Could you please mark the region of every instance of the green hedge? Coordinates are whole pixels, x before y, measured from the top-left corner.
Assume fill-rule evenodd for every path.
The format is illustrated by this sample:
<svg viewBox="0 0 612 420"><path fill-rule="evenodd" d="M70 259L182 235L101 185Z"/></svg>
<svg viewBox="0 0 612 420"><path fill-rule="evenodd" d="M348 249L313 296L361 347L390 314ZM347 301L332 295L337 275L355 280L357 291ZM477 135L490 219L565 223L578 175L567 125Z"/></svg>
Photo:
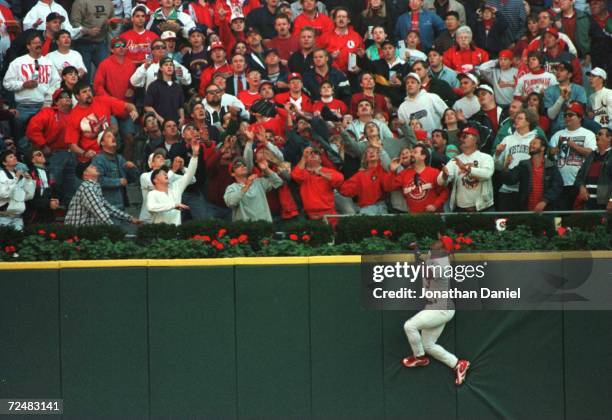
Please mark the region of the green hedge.
<svg viewBox="0 0 612 420"><path fill-rule="evenodd" d="M413 216L361 216L341 219L337 225L335 235L330 226L319 221L305 221L279 225L263 222L239 222L233 223L215 220L191 222L178 227L167 225L144 225L139 227L135 241L128 238L118 226L94 226L78 228L60 225L29 226L24 233L0 226L0 261L15 261L148 258L154 259L173 258L202 258L252 256L296 256L362 254L406 250L416 247L426 249L440 232L456 238L457 251L612 250L612 237L607 217L587 215L563 218L563 228L555 229L553 218L536 215L508 216L506 231L497 231L495 222L497 218L489 215L453 215L445 216L424 214Z"/></svg>

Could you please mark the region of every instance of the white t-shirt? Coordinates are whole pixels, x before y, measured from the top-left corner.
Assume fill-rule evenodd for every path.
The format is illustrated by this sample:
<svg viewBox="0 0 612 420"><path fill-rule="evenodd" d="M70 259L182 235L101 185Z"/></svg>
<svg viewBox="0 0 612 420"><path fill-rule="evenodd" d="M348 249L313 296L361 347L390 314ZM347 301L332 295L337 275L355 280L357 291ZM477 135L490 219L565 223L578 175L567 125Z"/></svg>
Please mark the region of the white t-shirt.
<svg viewBox="0 0 612 420"><path fill-rule="evenodd" d="M73 66L78 70L82 70L86 72L86 68L81 55L78 51L72 50L65 54L63 54L58 50L49 53L45 56L53 65L57 70L60 76L63 69L69 66Z"/></svg>
<svg viewBox="0 0 612 420"><path fill-rule="evenodd" d="M578 129L574 131L566 129L556 132L553 136L550 142L550 147L558 147L557 160L557 165L561 174L565 186L569 186L573 185L578 171L586 158L567 145L569 141L574 141L577 145L594 150L596 149L596 139L594 133L582 127Z"/></svg>
<svg viewBox="0 0 612 420"><path fill-rule="evenodd" d="M519 78L515 89L514 96L522 97L524 98L533 92L539 93L543 93L544 90L550 86L558 84L556 76L548 72L543 72L537 74L527 73Z"/></svg>
<svg viewBox="0 0 612 420"><path fill-rule="evenodd" d="M457 100L453 106L453 109L457 111L462 110L466 118L470 118L480 110L480 104L477 97L474 94L471 98L466 96L462 97L461 99Z"/></svg>
<svg viewBox="0 0 612 420"><path fill-rule="evenodd" d="M407 97L398 109L398 115L401 120L408 122L412 119L418 119L424 128L430 135L432 130L441 128L441 116L448 107L445 103L437 94L431 93L421 90L414 99Z"/></svg>

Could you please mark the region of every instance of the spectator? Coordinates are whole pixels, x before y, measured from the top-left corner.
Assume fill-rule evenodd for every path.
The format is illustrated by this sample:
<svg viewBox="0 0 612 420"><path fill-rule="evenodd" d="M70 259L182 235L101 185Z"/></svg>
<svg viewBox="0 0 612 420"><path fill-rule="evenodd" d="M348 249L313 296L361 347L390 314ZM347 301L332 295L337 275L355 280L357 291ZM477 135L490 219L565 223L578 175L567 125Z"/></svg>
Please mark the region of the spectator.
<svg viewBox="0 0 612 420"><path fill-rule="evenodd" d="M263 6L251 10L246 17L246 28L256 28L264 40L270 40L277 36L277 32L275 29L275 18L277 11L279 0L267 0Z"/></svg>
<svg viewBox="0 0 612 420"><path fill-rule="evenodd" d="M448 134L445 130L441 129L437 129L432 131L432 137L431 141L433 150L439 154L446 157L446 158L451 159L459 154L459 151L456 145L449 143L449 138Z"/></svg>
<svg viewBox="0 0 612 420"><path fill-rule="evenodd" d="M523 0L486 0L486 4L494 8L498 16L502 16L507 21L508 29L506 32L506 37L508 42L513 43L520 38L525 24L527 13Z"/></svg>
<svg viewBox="0 0 612 420"><path fill-rule="evenodd" d="M151 176L154 170L162 168L166 162L166 154L164 150L158 149L158 151L150 154L146 161L146 164L149 171L143 172L140 176L140 182L142 197L142 204L140 212L139 219L143 221L143 223L151 223L151 215L148 211L147 202L149 192L153 191L154 187L151 181ZM168 174L170 183L181 178L170 171Z"/></svg>
<svg viewBox="0 0 612 420"><path fill-rule="evenodd" d="M387 2L384 0L368 0L365 8L354 18L354 29L360 34L365 34L366 37L375 38L374 34L377 27L380 29L386 34L390 34L394 31L395 17L391 8L387 7ZM379 41L379 43L386 38L386 36ZM376 59L380 57L371 58L372 59Z"/></svg>
<svg viewBox="0 0 612 420"><path fill-rule="evenodd" d="M265 46L269 49L276 50L279 56L281 65L285 67L288 65L288 61L291 55L294 51L298 51L300 46L297 35L291 33L291 23L289 17L281 14L276 16L274 19L274 28L277 34L276 36L264 42Z"/></svg>
<svg viewBox="0 0 612 420"><path fill-rule="evenodd" d="M455 71L444 65L442 51L433 47L427 53L429 68L428 73L432 79L436 79L444 81L452 88L459 88L459 82Z"/></svg>
<svg viewBox="0 0 612 420"><path fill-rule="evenodd" d="M277 94L274 99L278 105L282 106L286 103L293 105L297 111L312 113L312 103L310 97L303 92L303 84L301 75L297 73L291 73L288 78L289 86L289 91L284 93Z"/></svg>
<svg viewBox="0 0 612 420"><path fill-rule="evenodd" d="M587 156L576 176L575 186L578 190L578 201L583 203L585 209L592 210L598 210L605 209L612 210L612 153L610 153L611 141L611 132L609 128L602 127L597 134L596 139L597 150Z"/></svg>
<svg viewBox="0 0 612 420"><path fill-rule="evenodd" d="M533 111L529 110L517 112L514 121L516 130L514 134L506 137L495 149L495 166L498 171L505 169L513 170L523 160L530 159L530 143L536 136L535 128L537 124L537 116ZM521 203L519 199L519 184L503 184L500 189L497 197L498 201L496 204L497 211L518 211Z"/></svg>
<svg viewBox="0 0 612 420"><path fill-rule="evenodd" d="M460 87L462 91L462 98L456 101L452 108L463 114L465 118L469 119L480 110L480 104L478 99L475 94L475 91L479 84L478 78L473 73L462 73L457 76L460 81Z"/></svg>
<svg viewBox="0 0 612 420"><path fill-rule="evenodd" d="M560 29L568 35L568 36L576 46L578 51L578 55L580 58L590 60L591 46L591 42L589 34L591 29L591 21L585 12L575 9L573 0L559 0L559 6L561 10L559 14Z"/></svg>
<svg viewBox="0 0 612 420"><path fill-rule="evenodd" d="M332 66L343 72L354 71L354 68L349 68L349 54L354 54L359 50L363 50L362 37L358 34L349 26L350 23L349 10L343 7L337 7L332 12L332 16L334 24L333 30L323 34L317 39L317 44L328 51L332 58Z"/></svg>
<svg viewBox="0 0 612 420"><path fill-rule="evenodd" d="M551 73L555 71L556 66L564 62L570 62L573 68L572 73L572 82L582 85L583 77L581 66L576 56L562 49L561 43L559 39L559 33L556 28L548 28L543 35L543 53L544 67L546 71Z"/></svg>
<svg viewBox="0 0 612 420"><path fill-rule="evenodd" d="M190 16L196 25L196 27L203 28L207 28L207 30L212 31L212 27L214 26L213 19L213 12L211 8L211 4L205 0L197 0L189 2L185 10Z"/></svg>
<svg viewBox="0 0 612 420"><path fill-rule="evenodd" d="M424 9L435 13L439 16L444 16L450 12L453 12L457 14L459 21L461 25L466 25L466 16L465 9L461 2L456 0L424 0Z"/></svg>
<svg viewBox="0 0 612 420"><path fill-rule="evenodd" d="M148 15L148 9L143 5L138 4L131 10L131 18L132 28L122 33L120 37L127 41L126 48L126 58L132 61L137 67L145 62L146 58L152 54L151 48L152 42L159 38L157 34L145 28Z"/></svg>
<svg viewBox="0 0 612 420"><path fill-rule="evenodd" d="M445 20L444 22L445 28L436 38L433 46L436 50L441 51L446 51L455 45L456 41L456 33L458 28L465 25L465 21L463 24L460 20L459 14L454 11L450 11L445 14L439 16L444 16Z"/></svg>
<svg viewBox="0 0 612 420"><path fill-rule="evenodd" d="M383 169L380 156L380 148L371 145L366 147L363 156L361 169L343 183L339 190L340 194L347 197L357 197L357 201L359 208L359 214L372 215L378 215L387 214L387 207L384 200L385 192L385 183L389 174Z"/></svg>
<svg viewBox="0 0 612 420"><path fill-rule="evenodd" d="M552 74L545 71L542 66L543 65L542 56L539 52L533 51L528 54L528 66L529 72L524 74L518 79L514 94L515 98L525 100L529 94L533 92L540 93L550 86L558 84L556 77Z"/></svg>
<svg viewBox="0 0 612 420"><path fill-rule="evenodd" d="M430 152L426 146L422 144L418 144L413 147L411 154L412 167L404 170L396 176L392 184L394 189L400 188L406 201L407 206L411 213L432 212L441 212L444 204L448 197L448 190L445 186L439 185L437 181L440 171L428 165L430 158ZM393 162L390 170L394 173L399 162Z"/></svg>
<svg viewBox="0 0 612 420"><path fill-rule="evenodd" d="M111 115L123 117L128 116L136 121L138 114L134 105L109 96L93 96L90 86L85 81L79 81L73 90L78 102L77 106L71 111L66 130L65 142L69 145L70 150L77 155L77 159L81 162L88 162L101 150L98 141L100 135L110 126Z"/></svg>
<svg viewBox="0 0 612 420"><path fill-rule="evenodd" d="M335 93L333 84L329 81L322 81L319 94L319 100L313 104L313 112L315 116L321 116L328 121L340 121L343 115L348 114L348 109L344 101L334 98L334 93ZM323 110L327 107L327 111ZM328 112L332 112L331 116Z"/></svg>
<svg viewBox="0 0 612 420"><path fill-rule="evenodd" d="M564 111L571 101L576 101L586 106L587 102L586 94L583 87L571 82L573 71L573 66L568 62L562 62L555 67L555 73L558 85L550 86L544 90L543 105L551 122L550 133L554 134L558 130L565 128Z"/></svg>
<svg viewBox="0 0 612 420"><path fill-rule="evenodd" d="M34 197L35 189L35 184L28 172L17 169L18 162L16 152L9 150L4 150L0 155L0 226L7 226L15 228L17 230L23 230L23 220L22 216L26 209L26 201L30 200Z"/></svg>
<svg viewBox="0 0 612 420"><path fill-rule="evenodd" d="M481 151L487 153L491 150L492 144L497 134L500 125L507 115L506 111L496 104L495 96L491 87L482 83L476 88L475 93L478 99L479 107L479 111L471 117L469 122L473 125L477 125L485 129L480 129L481 133L481 142L479 146ZM483 135L488 130L488 135Z"/></svg>
<svg viewBox="0 0 612 420"><path fill-rule="evenodd" d="M156 80L159 72L159 64L162 59L166 57L166 44L162 39L157 39L151 43L152 56L151 60L147 60L140 66L136 70L130 79L131 85L137 88L140 87L144 87L145 91L148 89L149 85ZM187 86L191 85L192 80L190 72L185 67L178 63L174 65L181 70L176 72L179 83L183 86Z"/></svg>
<svg viewBox="0 0 612 420"><path fill-rule="evenodd" d="M515 89L518 76L518 70L512 66L513 55L512 51L507 49L499 52L498 59L487 61L476 68L477 72L483 80L492 86L496 103L506 109L512 100Z"/></svg>
<svg viewBox="0 0 612 420"><path fill-rule="evenodd" d="M592 18L602 30L606 30L610 34L612 31L612 20L610 17L609 4L606 8L606 2L603 0L589 0L588 2Z"/></svg>
<svg viewBox="0 0 612 420"><path fill-rule="evenodd" d="M287 89L288 87L287 81L288 73L286 67L282 66L281 67L281 63L278 51L274 49L268 49L264 55L265 71L267 79L268 80L274 83L275 86L279 89ZM255 68L254 70L262 71Z"/></svg>
<svg viewBox="0 0 612 420"><path fill-rule="evenodd" d="M425 50L431 48L436 38L445 28L444 23L438 15L428 10L423 10L423 0L409 0L409 11L401 15L397 20L394 33L397 39L405 39L408 33L412 30L419 31L422 45Z"/></svg>
<svg viewBox="0 0 612 420"><path fill-rule="evenodd" d="M367 99L372 105L374 112L383 112L390 113L384 96L374 91L376 85L374 81L374 76L366 71L359 76L359 85L361 88L361 92L354 93L352 97L351 96L350 109L351 115L357 116L357 106L363 99Z"/></svg>
<svg viewBox="0 0 612 420"><path fill-rule="evenodd" d="M341 71L329 66L329 55L328 51L322 48L318 48L313 51L313 62L314 68L307 70L304 74L304 86L309 95L312 100L316 100L320 99L319 93L322 82L329 81L333 86L337 99L347 102L351 99L351 90L349 82L346 77Z"/></svg>
<svg viewBox="0 0 612 420"><path fill-rule="evenodd" d="M7 51L16 38L16 36L20 28L19 23L15 18L10 8L4 5L0 5L0 19L3 23L0 27L0 62L2 62Z"/></svg>
<svg viewBox="0 0 612 420"><path fill-rule="evenodd" d="M159 0L160 7L154 11L150 17L146 28L160 35L165 31L169 30L176 33L180 32L184 38L188 38L190 30L196 25L189 15L177 9L174 4L174 0Z"/></svg>
<svg viewBox="0 0 612 420"><path fill-rule="evenodd" d="M237 95L238 99L242 102L247 110L250 108L253 103L261 98L259 91L260 87L262 83L260 70L255 69L251 69L246 73L246 78L248 89L244 90Z"/></svg>
<svg viewBox="0 0 612 420"><path fill-rule="evenodd" d="M316 46L315 41L315 35L316 33L314 28L308 26L303 28L299 32L299 50L295 51L290 57L288 63L290 73L291 72L302 73L304 72L313 66L312 52ZM307 2L312 2L312 0L303 0ZM294 26L294 34L296 34Z"/></svg>
<svg viewBox="0 0 612 420"><path fill-rule="evenodd" d="M35 32L26 35L26 46L28 50L28 54L18 57L10 63L6 74L3 80L3 85L5 89L15 94L16 109L17 137L21 138L25 132L27 121L41 109L45 103L50 104L52 95L60 83L59 77L52 63L41 55L42 40L39 34Z"/></svg>
<svg viewBox="0 0 612 420"><path fill-rule="evenodd" d="M69 31L74 38L81 34L88 34L90 30L80 27L74 28L68 18L68 14L62 5L53 0L39 0L28 12L23 19L23 30L25 31L31 29L38 29L42 23L46 21L46 17L51 13L56 13L64 17L64 21L62 21L61 28Z"/></svg>
<svg viewBox="0 0 612 420"><path fill-rule="evenodd" d="M166 57L172 58L175 62L180 63L182 60L182 54L177 49L177 34L173 31L168 30L163 32L160 37L161 40L165 42L166 46Z"/></svg>
<svg viewBox="0 0 612 420"><path fill-rule="evenodd" d="M200 78L203 71L207 65L208 54L205 48L205 36L201 29L194 27L189 32L189 42L190 50L183 56L182 61L183 66L189 70L187 71L191 74L192 80L191 87L197 89L199 86Z"/></svg>
<svg viewBox="0 0 612 420"><path fill-rule="evenodd" d="M333 30L334 26L333 22L326 14L322 13L318 10L318 0L300 0L303 9L301 13L295 17L293 24L293 31L294 35L300 34L301 38L302 29L306 27L312 28L314 31L314 36L318 37ZM293 68L291 71L295 71Z"/></svg>
<svg viewBox="0 0 612 420"><path fill-rule="evenodd" d="M363 140L366 136L365 127L367 123L372 122L378 127L380 138L383 143L393 140L393 135L387 125L378 120L373 118L374 110L371 102L367 99L361 99L357 104L357 110L356 114L357 118L353 120L348 126L345 131L352 132L356 139L359 141Z"/></svg>
<svg viewBox="0 0 612 420"><path fill-rule="evenodd" d="M247 120L250 118L249 113L246 112L244 104L235 96L226 93L226 76L220 73L213 76L213 84L219 89L220 103L221 107L224 108L224 114L226 110L236 115L240 115L240 117ZM210 110L208 106L207 96L206 95L202 101L208 114Z"/></svg>
<svg viewBox="0 0 612 420"><path fill-rule="evenodd" d="M518 209L522 211L531 211L540 212L553 209L563 189L563 181L555 163L546 158L546 152L547 146L546 141L543 137L537 136L531 140L529 147L529 158L521 161L513 170L508 171L508 166L512 161L510 157L507 158L504 168L501 174L503 182L510 184L518 184Z"/></svg>
<svg viewBox="0 0 612 420"><path fill-rule="evenodd" d="M54 180L45 165L46 161L45 156L41 150L33 149L29 174L36 185L33 198L26 202L26 211L23 217L25 224L40 223L55 223L55 211L59 206L59 197Z"/></svg>
<svg viewBox="0 0 612 420"><path fill-rule="evenodd" d="M459 73L464 73L473 71L475 67L489 60L489 56L488 52L472 44L472 32L470 28L466 26L462 26L456 30L456 45L445 51L443 57L444 64Z"/></svg>
<svg viewBox="0 0 612 420"><path fill-rule="evenodd" d="M141 152L136 155L139 156L139 163L142 163L141 167L146 168L148 158L156 149L160 147L163 142L163 138L161 129L161 125L154 114L150 113L145 113L143 117L143 130L136 139L136 148Z"/></svg>
<svg viewBox="0 0 612 420"><path fill-rule="evenodd" d="M604 127L612 128L612 90L605 87L605 83L607 79L607 73L602 69L597 67L586 73L589 78L589 84L594 93L589 96L589 107L595 121Z"/></svg>
<svg viewBox="0 0 612 420"><path fill-rule="evenodd" d="M130 79L136 69L134 63L126 57L126 51L127 41L121 37L116 37L111 40L112 55L101 62L97 70L94 82L94 91L96 95L103 95L111 96L119 100L131 102L134 96L134 91L130 83ZM117 119L117 121L123 145L123 152L127 159L132 159L134 150L134 135L136 131L136 126L131 118L127 117Z"/></svg>
<svg viewBox="0 0 612 420"><path fill-rule="evenodd" d="M371 61L375 61L383 57L383 53L382 46L383 42L388 41L395 47L395 45L388 38L387 32L383 26L372 26L371 31L368 27L370 34L371 41L369 46L367 46L365 53L365 57ZM399 52L394 49L396 57L399 57ZM366 40L366 46L368 43ZM357 31L360 33L362 31Z"/></svg>
<svg viewBox="0 0 612 420"><path fill-rule="evenodd" d="M419 32L415 30L410 30L406 36L404 43L405 48L402 49L401 55L404 60L406 60L409 65L411 65L417 61L426 61L427 57L425 53L420 49L421 45Z"/></svg>
<svg viewBox="0 0 612 420"><path fill-rule="evenodd" d="M226 205L224 199L225 192L228 186L234 182L229 170L230 165L234 159L240 155L240 151L237 145L235 136L228 136L225 140L222 145L206 158L207 193L206 197L208 204L208 212L209 216L217 219L231 219L231 211Z"/></svg>
<svg viewBox="0 0 612 420"><path fill-rule="evenodd" d="M80 185L70 203L64 222L67 225L82 226L106 224L110 225L125 221L135 224L143 223L138 219L134 218L128 214L112 206L104 197L99 182L99 173L97 168L90 162L80 164L77 170L77 176L83 181Z"/></svg>
<svg viewBox="0 0 612 420"><path fill-rule="evenodd" d="M566 108L565 117L566 128L556 132L552 137L550 143L551 148L550 153L556 160L560 172L563 179L563 191L560 198L558 206L559 210L572 210L577 193L574 186L576 180L576 176L586 157L597 148L595 136L592 132L582 127L582 121L584 117L584 108L579 102L573 102Z"/></svg>
<svg viewBox="0 0 612 420"><path fill-rule="evenodd" d="M430 133L433 129L440 128L440 123L441 117L447 106L439 96L421 89L421 81L419 75L415 73L409 73L405 79L405 84L407 95L405 100L400 106L398 110L398 115L401 120L408 121L415 119L419 120L426 131Z"/></svg>
<svg viewBox="0 0 612 420"><path fill-rule="evenodd" d="M57 50L49 53L45 56L53 65L57 72L61 75L63 70L68 67L71 66L76 68L78 72L78 76L83 78L87 71L80 53L71 49L72 39L69 31L65 30L60 30L55 37L57 45Z"/></svg>
<svg viewBox="0 0 612 420"><path fill-rule="evenodd" d="M204 97L206 87L212 80L214 75L218 73L226 73L228 74L232 72L231 66L226 62L226 53L223 44L219 42L213 42L210 46L210 59L213 61L203 71L200 77L199 94Z"/></svg>
<svg viewBox="0 0 612 420"><path fill-rule="evenodd" d="M553 14L557 16L551 9L538 12L538 27L540 33L545 33L548 28L552 28L555 24L553 21ZM562 49L566 49L572 54L577 55L578 53L574 44L570 38L563 32L558 32L559 36L559 41L563 47ZM539 35L529 43L526 52L537 50L541 50L543 47L543 37Z"/></svg>
<svg viewBox="0 0 612 420"><path fill-rule="evenodd" d="M261 35L257 29L253 28L248 28L246 34L246 41L248 48L248 50L245 56L247 63L248 68L255 68L259 69L262 73L266 72L264 61L264 52L263 39Z"/></svg>
<svg viewBox="0 0 612 420"><path fill-rule="evenodd" d="M251 174L244 159L239 157L234 159L230 170L231 174L234 178L235 182L227 187L224 196L224 200L228 207L232 209L232 221L242 220L249 221L261 220L272 222L272 217L266 196L266 192L278 188L283 184L283 180L274 172L269 168L267 160L261 160L257 164L264 176L260 177L255 174Z"/></svg>
<svg viewBox="0 0 612 420"><path fill-rule="evenodd" d="M430 93L438 95L448 106L452 106L456 103L458 96L449 84L443 80L432 78L429 71L429 65L427 61L417 60L412 66L412 71L420 77L421 81L421 88Z"/></svg>
<svg viewBox="0 0 612 420"><path fill-rule="evenodd" d="M497 57L500 51L506 48L509 44L506 35L509 28L508 23L503 14L497 12L497 9L489 3L485 3L482 8L477 11L480 15L476 25L475 24L474 39L475 44L484 49L489 53L491 57Z"/></svg>
<svg viewBox="0 0 612 420"><path fill-rule="evenodd" d="M321 219L326 215L332 215L337 213L334 204L334 194L333 190L340 187L344 180L343 175L334 169L321 166L321 154L319 150L308 147L304 149L302 158L292 172L292 179L300 185L300 194L305 211L309 219ZM334 218L329 223L334 225ZM309 0L303 0L304 3Z"/></svg>
<svg viewBox="0 0 612 420"><path fill-rule="evenodd" d="M52 51L57 49L56 37L58 33L61 29L61 24L65 18L59 14L53 12L46 16L46 23L45 30L40 32L43 42L41 52L43 56L45 56Z"/></svg>
<svg viewBox="0 0 612 420"><path fill-rule="evenodd" d="M126 192L125 187L130 183L136 182L138 178L138 170L133 162L127 161L124 157L117 153L117 141L114 134L109 130L105 130L101 136L100 143L101 153L97 155L93 158L92 163L98 170L99 176L98 180L105 200L118 209L124 210Z"/></svg>
<svg viewBox="0 0 612 420"><path fill-rule="evenodd" d="M462 153L447 164L437 178L438 185L445 186L452 184L452 190L450 198L450 205L451 211L464 212L479 212L492 210L494 204L493 197L492 177L494 170L494 161L490 155L478 151L479 133L475 128L469 127L462 130L460 149Z"/></svg>
<svg viewBox="0 0 612 420"><path fill-rule="evenodd" d="M247 90L246 61L245 57L240 54L234 54L231 59L231 66L232 72L230 76L226 79L226 91L229 95L237 96L243 91Z"/></svg>
<svg viewBox="0 0 612 420"><path fill-rule="evenodd" d="M151 182L154 186L154 190L150 192L147 197L147 208L152 217L152 223L164 223L177 225L181 225L181 211L189 210L189 207L182 203L182 195L194 176L198 165L198 155L200 151L200 145L198 140L194 139L192 143L192 157L185 173L180 179L170 184L167 169L163 167L153 171L151 175Z"/></svg>
<svg viewBox="0 0 612 420"><path fill-rule="evenodd" d="M547 133L549 131L550 121L547 116L544 107L542 94L534 92L531 92L527 97L526 101L527 109L531 109L537 114L538 118L538 125L543 131Z"/></svg>
<svg viewBox="0 0 612 420"><path fill-rule="evenodd" d="M154 113L159 120L173 120L182 125L185 121L185 116L183 106L185 101L182 88L176 82L175 68L173 60L169 58L164 58L160 63L160 68L157 80L151 84L147 90L144 102L146 112Z"/></svg>
<svg viewBox="0 0 612 420"><path fill-rule="evenodd" d="M523 30L523 34L520 38L516 43L512 51L514 55L520 56L536 38L541 39L540 34L540 29L538 23L539 18L537 14L531 14L527 16L526 25L525 29ZM550 19L547 11L543 11L546 15Z"/></svg>
<svg viewBox="0 0 612 420"><path fill-rule="evenodd" d="M107 39L109 35L108 32L110 21L113 17L114 13L114 7L111 0L75 0L71 9L71 21L76 25L85 29L84 35L75 40L75 48L81 55L87 71L87 75L90 80L93 80L94 76L92 65L98 68L103 60L107 57L109 52Z"/></svg>
<svg viewBox="0 0 612 420"><path fill-rule="evenodd" d="M42 151L44 156L48 156L50 178L54 180L58 195L62 203L67 206L76 190L75 176L76 162L74 154L68 150L65 140L66 130L72 107L72 101L70 93L60 89L53 94L53 106L44 108L31 118L27 128L26 135L36 149Z"/></svg>

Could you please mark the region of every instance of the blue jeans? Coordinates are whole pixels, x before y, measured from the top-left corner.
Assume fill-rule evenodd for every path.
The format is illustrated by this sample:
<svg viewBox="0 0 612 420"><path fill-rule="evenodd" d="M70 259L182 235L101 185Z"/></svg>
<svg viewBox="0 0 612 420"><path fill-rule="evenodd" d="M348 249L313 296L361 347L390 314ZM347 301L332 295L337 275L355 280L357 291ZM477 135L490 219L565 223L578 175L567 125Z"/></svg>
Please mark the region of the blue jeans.
<svg viewBox="0 0 612 420"><path fill-rule="evenodd" d="M42 107L43 107L43 103L33 103L29 104L17 103L16 108L18 112L18 116L15 118L17 135L16 138L21 140L25 133L28 121L32 116L39 112Z"/></svg>
<svg viewBox="0 0 612 420"><path fill-rule="evenodd" d="M203 196L200 192L184 192L182 196L182 202L190 207L189 213L191 214L191 220L203 220L209 218L207 210L208 204ZM182 214L185 215L185 213Z"/></svg>
<svg viewBox="0 0 612 420"><path fill-rule="evenodd" d="M109 53L109 49L106 42L93 42L78 40L74 41L74 49L79 52L82 56L87 72L86 80L90 83L94 80L94 75L92 67L92 63L97 68L104 59L108 57Z"/></svg>
<svg viewBox="0 0 612 420"><path fill-rule="evenodd" d="M48 165L49 171L57 186L61 192L60 202L67 207L77 188L77 178L75 173L76 167L76 160L75 156L72 152L60 150L53 153L48 157Z"/></svg>

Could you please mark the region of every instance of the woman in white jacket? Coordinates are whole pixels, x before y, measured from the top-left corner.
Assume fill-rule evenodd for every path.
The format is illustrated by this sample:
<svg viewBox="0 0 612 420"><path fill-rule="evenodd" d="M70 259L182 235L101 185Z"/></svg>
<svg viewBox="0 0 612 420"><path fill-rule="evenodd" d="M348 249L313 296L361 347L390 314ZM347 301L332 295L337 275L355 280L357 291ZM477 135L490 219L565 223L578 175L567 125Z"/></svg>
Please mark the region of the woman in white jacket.
<svg viewBox="0 0 612 420"><path fill-rule="evenodd" d="M168 175L165 169L161 168L154 170L151 174L150 179L155 189L147 194L147 208L151 216L152 223L164 223L177 225L181 225L181 210L188 210L189 207L181 203L182 199L182 195L194 176L198 165L198 157L200 150L200 145L199 141L194 139L191 144L192 150L192 156L184 175L179 179L174 182L170 183Z"/></svg>
<svg viewBox="0 0 612 420"><path fill-rule="evenodd" d="M26 208L25 201L30 200L34 197L35 187L35 183L27 172L23 172L16 169L18 161L15 153L11 151L7 150L0 154L0 226L11 226L18 230L23 230L23 220L22 216Z"/></svg>

